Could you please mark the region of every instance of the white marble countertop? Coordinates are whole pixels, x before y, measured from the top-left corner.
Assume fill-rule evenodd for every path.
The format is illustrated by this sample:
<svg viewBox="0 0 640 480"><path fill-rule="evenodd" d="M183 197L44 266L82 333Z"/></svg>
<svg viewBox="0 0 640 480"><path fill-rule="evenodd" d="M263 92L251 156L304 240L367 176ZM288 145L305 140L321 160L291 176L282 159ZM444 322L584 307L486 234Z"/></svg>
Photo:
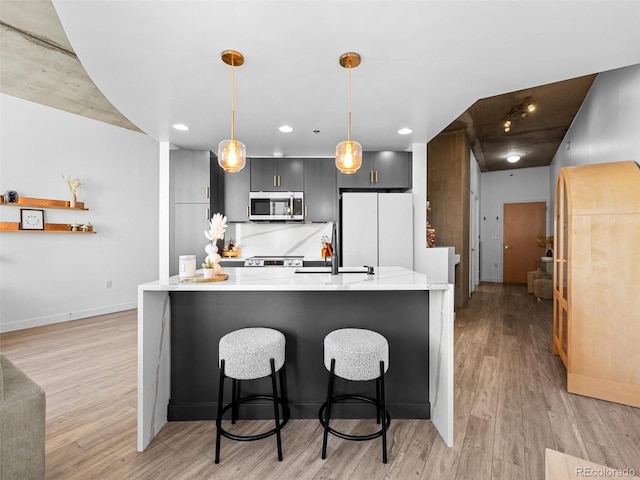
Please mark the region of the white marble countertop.
<svg viewBox="0 0 640 480"><path fill-rule="evenodd" d="M167 282L159 280L139 285L139 290L148 291L330 291L353 290L357 291L376 290L445 290L448 284L438 283L430 283L425 275L400 267L375 267L375 275L369 275L365 273L343 273L335 276L328 273L296 273L294 268L269 267L251 268L239 268L225 267L223 271L229 275L228 280L216 282L199 282L182 281L176 276L170 277Z"/></svg>

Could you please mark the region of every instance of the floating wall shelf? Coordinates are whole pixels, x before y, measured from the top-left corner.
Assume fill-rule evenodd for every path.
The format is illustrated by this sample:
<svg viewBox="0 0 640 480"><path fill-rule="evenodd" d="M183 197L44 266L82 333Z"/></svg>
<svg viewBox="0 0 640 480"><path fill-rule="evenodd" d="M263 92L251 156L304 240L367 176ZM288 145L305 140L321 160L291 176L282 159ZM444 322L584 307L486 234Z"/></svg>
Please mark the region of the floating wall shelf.
<svg viewBox="0 0 640 480"><path fill-rule="evenodd" d="M56 209L77 210L88 211L83 202L76 202L76 207L70 207L70 202L62 200L21 197L14 203L6 203L0 194L0 206L6 206L26 208ZM19 222L0 222L0 232L38 233L59 233L82 234L96 234L94 230L88 231L71 231L71 224L53 223L45 223L44 230L21 230Z"/></svg>
<svg viewBox="0 0 640 480"><path fill-rule="evenodd" d="M58 233L81 234L95 234L97 231L72 231L69 224L53 223L45 223L45 227L44 230L21 230L19 222L0 222L0 232L36 233Z"/></svg>
<svg viewBox="0 0 640 480"><path fill-rule="evenodd" d="M6 203L0 198L0 206L10 206L26 208L37 208L58 209L87 210L89 209L84 207L84 202L76 202L76 206L72 208L69 201L60 200L46 199L24 197L20 197L16 203Z"/></svg>

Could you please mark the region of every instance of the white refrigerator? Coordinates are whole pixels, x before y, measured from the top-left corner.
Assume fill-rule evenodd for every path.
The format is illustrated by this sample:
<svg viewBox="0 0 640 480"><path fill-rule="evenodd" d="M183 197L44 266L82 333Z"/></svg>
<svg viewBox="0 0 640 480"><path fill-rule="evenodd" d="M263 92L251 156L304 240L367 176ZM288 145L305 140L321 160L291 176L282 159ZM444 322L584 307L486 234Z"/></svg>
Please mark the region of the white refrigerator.
<svg viewBox="0 0 640 480"><path fill-rule="evenodd" d="M346 267L377 266L400 266L413 270L413 216L412 193L347 192L342 194L340 222L342 265Z"/></svg>

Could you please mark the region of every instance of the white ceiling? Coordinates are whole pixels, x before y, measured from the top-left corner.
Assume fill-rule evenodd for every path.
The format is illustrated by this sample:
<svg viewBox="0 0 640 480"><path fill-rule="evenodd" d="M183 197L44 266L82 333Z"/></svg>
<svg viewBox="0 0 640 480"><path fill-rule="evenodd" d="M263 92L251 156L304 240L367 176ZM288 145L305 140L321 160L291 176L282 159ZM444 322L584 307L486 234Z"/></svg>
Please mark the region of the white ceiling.
<svg viewBox="0 0 640 480"><path fill-rule="evenodd" d="M72 46L89 75L111 103L132 122L155 139L183 148L216 150L218 142L230 136L230 104L231 68L222 62L219 54L228 48L242 52L246 63L235 70L236 110L236 138L246 143L248 156L270 156L276 151L288 156L330 156L347 134L347 71L337 64L342 52L357 51L362 57L362 64L352 72L352 138L360 142L365 150L407 150L413 142L428 142L480 98L640 63L640 1L319 1L313 0L261 1L157 1L52 0ZM175 122L190 125L190 131L180 132L170 128ZM402 127L413 127L415 133L401 137L396 131ZM284 123L296 129L290 134L279 133L277 128Z"/></svg>

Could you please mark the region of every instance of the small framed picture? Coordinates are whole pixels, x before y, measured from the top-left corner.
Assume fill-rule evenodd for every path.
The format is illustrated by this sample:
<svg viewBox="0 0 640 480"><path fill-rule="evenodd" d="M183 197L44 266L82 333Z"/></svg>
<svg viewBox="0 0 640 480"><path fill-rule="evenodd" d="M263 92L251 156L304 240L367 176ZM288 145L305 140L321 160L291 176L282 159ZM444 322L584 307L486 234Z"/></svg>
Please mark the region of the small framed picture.
<svg viewBox="0 0 640 480"><path fill-rule="evenodd" d="M44 230L44 210L38 209L20 209L20 230Z"/></svg>

